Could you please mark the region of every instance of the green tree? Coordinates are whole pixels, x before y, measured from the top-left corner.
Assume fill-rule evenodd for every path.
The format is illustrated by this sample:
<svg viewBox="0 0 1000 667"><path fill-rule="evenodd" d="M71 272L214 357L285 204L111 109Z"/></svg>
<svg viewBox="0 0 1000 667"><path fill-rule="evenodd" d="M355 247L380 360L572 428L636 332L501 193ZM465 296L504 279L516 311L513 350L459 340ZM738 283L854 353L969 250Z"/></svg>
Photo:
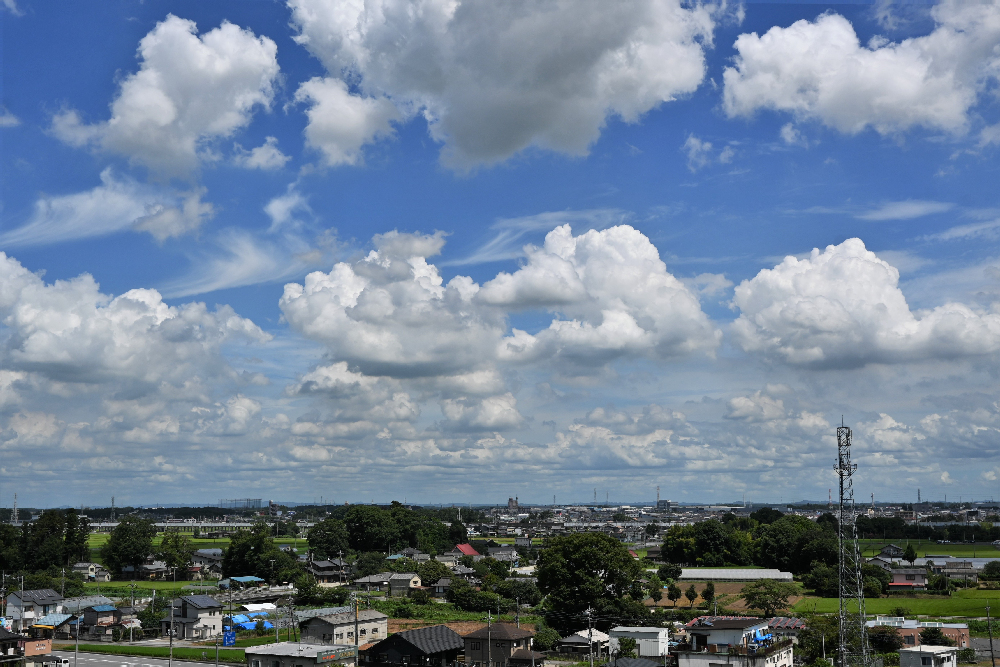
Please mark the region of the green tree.
<svg viewBox="0 0 1000 667"><path fill-rule="evenodd" d="M695 600L697 599L698 595L697 591L693 583L685 590L684 596L689 600L690 606L692 609Z"/></svg>
<svg viewBox="0 0 1000 667"><path fill-rule="evenodd" d="M378 551L388 553L400 543L400 529L396 522L396 516L391 512L376 506L368 505L353 505L343 517L348 530L350 547L354 550L360 552L369 552ZM397 511L396 515L403 517L405 513Z"/></svg>
<svg viewBox="0 0 1000 667"><path fill-rule="evenodd" d="M468 538L468 532L466 527L462 522L455 521L450 524L448 537L453 546L459 544L467 543Z"/></svg>
<svg viewBox="0 0 1000 667"><path fill-rule="evenodd" d="M660 566L657 571L657 574L662 581L672 581L678 579L682 573L682 569L680 565L674 564L669 562Z"/></svg>
<svg viewBox="0 0 1000 667"><path fill-rule="evenodd" d="M636 658L636 648L637 644L635 639L630 637L620 637L618 640L618 649L615 654L619 658Z"/></svg>
<svg viewBox="0 0 1000 667"><path fill-rule="evenodd" d="M838 570L822 563L814 563L812 570L802 579L805 586L813 590L815 595L822 597L838 597L839 593L839 575Z"/></svg>
<svg viewBox="0 0 1000 667"><path fill-rule="evenodd" d="M21 532L14 526L7 524L0 524L0 569L6 571L19 570L23 569L23 555L21 547Z"/></svg>
<svg viewBox="0 0 1000 667"><path fill-rule="evenodd" d="M368 576L388 571L388 561L383 553L375 552L367 552L361 554L355 563L355 577L361 577Z"/></svg>
<svg viewBox="0 0 1000 667"><path fill-rule="evenodd" d="M706 584L701 593L701 596L706 603L706 604L710 606L715 598L716 594L715 585L713 581L706 582Z"/></svg>
<svg viewBox="0 0 1000 667"><path fill-rule="evenodd" d="M651 599L655 602L659 602L663 596L663 582L656 574L649 576L649 594Z"/></svg>
<svg viewBox="0 0 1000 667"><path fill-rule="evenodd" d="M185 535L177 531L173 531L165 534L156 553L159 558L164 561L167 567L178 568L182 568L186 567L190 564L192 556L195 550L189 538Z"/></svg>
<svg viewBox="0 0 1000 667"><path fill-rule="evenodd" d="M767 525L771 524L785 516L782 512L769 508L762 508L751 513L750 518L763 525Z"/></svg>
<svg viewBox="0 0 1000 667"><path fill-rule="evenodd" d="M512 579L499 582L494 588L494 592L506 599L518 602L523 605L535 606L541 602L541 593L538 588L531 580L521 579Z"/></svg>
<svg viewBox="0 0 1000 667"><path fill-rule="evenodd" d="M554 650L561 637L558 631L546 625L537 628L533 641L533 648L542 651L549 651Z"/></svg>
<svg viewBox="0 0 1000 667"><path fill-rule="evenodd" d="M864 598L877 598L881 596L883 591L881 581L875 577L865 576L862 581Z"/></svg>
<svg viewBox="0 0 1000 667"><path fill-rule="evenodd" d="M419 576L423 585L427 586L437 583L440 579L450 577L452 571L447 566L440 562L435 560L429 560L419 565L416 571Z"/></svg>
<svg viewBox="0 0 1000 667"><path fill-rule="evenodd" d="M917 555L916 551L912 543L908 543L904 551L903 556L903 560L906 560L911 566L916 559Z"/></svg>
<svg viewBox="0 0 1000 667"><path fill-rule="evenodd" d="M766 617L773 617L777 611L786 609L788 605L788 599L796 593L796 587L792 584L766 579L760 579L744 586L740 596L745 602L747 608L761 610Z"/></svg>
<svg viewBox="0 0 1000 667"><path fill-rule="evenodd" d="M85 562L90 560L90 553L88 542L90 531L90 527L88 522L80 519L79 513L74 509L67 509L65 513L64 556L64 564L70 566L78 562Z"/></svg>
<svg viewBox="0 0 1000 667"><path fill-rule="evenodd" d="M919 635L921 645L942 646L954 646L955 642L946 636L944 634L940 628L932 627L922 629Z"/></svg>
<svg viewBox="0 0 1000 667"><path fill-rule="evenodd" d="M878 581L877 593L872 597L876 597L888 593L891 580L891 573L876 565L865 563L862 567L862 575L865 580L872 578ZM866 591L865 596L869 595Z"/></svg>
<svg viewBox="0 0 1000 667"><path fill-rule="evenodd" d="M57 510L45 510L37 521L30 524L28 535L28 548L25 554L26 566L29 570L36 571L45 570L51 567L60 567L66 564L64 539L66 525L64 512Z"/></svg>
<svg viewBox="0 0 1000 667"><path fill-rule="evenodd" d="M981 579L995 581L1000 579L1000 560L996 561L989 561L983 568L979 577Z"/></svg>
<svg viewBox="0 0 1000 667"><path fill-rule="evenodd" d="M558 619L553 625L561 631L583 628L583 612L593 606L601 616L610 617L612 611L621 611L632 599L630 594L641 571L640 565L635 561L621 542L603 533L576 533L555 537L540 554L537 566L537 580L539 589L546 595L546 608L559 614ZM649 613L638 601L639 614Z"/></svg>
<svg viewBox="0 0 1000 667"><path fill-rule="evenodd" d="M161 620L170 603L170 598L164 594L153 598L146 608L138 613L137 617L144 629L159 629Z"/></svg>
<svg viewBox="0 0 1000 667"><path fill-rule="evenodd" d="M314 558L319 560L337 558L341 552L349 551L349 535L346 523L338 518L328 517L314 526L309 530L307 538L309 546Z"/></svg>
<svg viewBox="0 0 1000 667"><path fill-rule="evenodd" d="M873 650L878 653L892 653L896 652L903 647L903 639L896 628L888 626L875 626L868 629L869 642Z"/></svg>
<svg viewBox="0 0 1000 667"><path fill-rule="evenodd" d="M676 607L676 603L682 596L682 591L676 584L672 582L668 587L667 591L667 595L668 599L672 602L674 607Z"/></svg>
<svg viewBox="0 0 1000 667"><path fill-rule="evenodd" d="M101 549L102 563L113 573L119 576L125 567L131 566L133 577L137 574L139 567L153 551L152 543L156 533L153 523L134 514L129 514L122 518L117 526L111 533L108 540Z"/></svg>
<svg viewBox="0 0 1000 667"><path fill-rule="evenodd" d="M829 656L835 655L835 648L838 644L839 630L839 622L836 615L815 615L806 619L806 627L799 632L796 654L802 653L805 664L812 664L822 659L824 652Z"/></svg>
<svg viewBox="0 0 1000 667"><path fill-rule="evenodd" d="M241 576L256 576L269 581L295 581L301 573L301 569L294 557L282 550L276 545L272 536L270 526L262 522L258 522L250 530L239 530L233 535L229 546L223 553L222 568L224 577Z"/></svg>

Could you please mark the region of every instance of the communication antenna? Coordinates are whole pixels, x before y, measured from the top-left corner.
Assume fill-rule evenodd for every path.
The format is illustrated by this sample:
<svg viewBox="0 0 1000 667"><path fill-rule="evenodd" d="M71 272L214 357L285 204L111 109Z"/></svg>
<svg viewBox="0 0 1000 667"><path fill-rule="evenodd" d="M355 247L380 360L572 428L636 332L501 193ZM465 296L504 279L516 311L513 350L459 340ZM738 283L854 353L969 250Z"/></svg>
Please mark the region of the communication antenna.
<svg viewBox="0 0 1000 667"><path fill-rule="evenodd" d="M115 500L114 496L112 496L111 501L111 522L113 523L115 520Z"/></svg>
<svg viewBox="0 0 1000 667"><path fill-rule="evenodd" d="M20 526L18 515L17 496L15 492L14 496L12 514L12 525L16 526Z"/></svg>
<svg viewBox="0 0 1000 667"><path fill-rule="evenodd" d="M657 485L656 490L656 496L657 504L659 503L660 499L660 487L661 486Z"/></svg>
<svg viewBox="0 0 1000 667"><path fill-rule="evenodd" d="M865 609L861 568L863 563L857 539L856 514L853 491L852 477L857 468L851 461L852 430L844 425L837 427L838 463L835 467L839 478L838 542L839 550L839 630L838 667L872 667L873 663L867 637Z"/></svg>

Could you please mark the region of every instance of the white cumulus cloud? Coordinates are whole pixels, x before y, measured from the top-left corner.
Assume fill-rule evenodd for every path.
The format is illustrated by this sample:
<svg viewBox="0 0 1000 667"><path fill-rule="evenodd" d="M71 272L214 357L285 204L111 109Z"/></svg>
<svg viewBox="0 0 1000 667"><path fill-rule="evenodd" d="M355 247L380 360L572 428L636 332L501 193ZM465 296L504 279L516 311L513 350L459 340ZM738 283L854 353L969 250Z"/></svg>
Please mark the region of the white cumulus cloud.
<svg viewBox="0 0 1000 667"><path fill-rule="evenodd" d="M277 145L278 141L276 137L267 136L264 144L246 152L242 147L237 144L236 149L237 153L233 161L239 166L249 169L274 170L282 168L291 158L280 150Z"/></svg>
<svg viewBox="0 0 1000 667"><path fill-rule="evenodd" d="M293 22L301 32L296 39L324 63L331 78L312 80L299 94L312 100L307 140L322 150L331 164L355 163L361 147L386 131L388 116L382 105L389 102L405 117L422 114L434 139L443 143L444 162L460 168L500 161L530 146L582 156L599 136L609 116L633 122L658 105L694 91L705 76L704 50L711 42L714 25L713 8L706 5L685 6L678 0L643 0L589 4L584 12L578 3L557 0L523 5L465 0L454 2L385 0L369 3L328 0L290 0ZM357 92L352 94L338 78L357 81ZM331 116L324 110L321 95L329 95L328 108L344 117Z"/></svg>
<svg viewBox="0 0 1000 667"><path fill-rule="evenodd" d="M741 312L732 329L736 341L747 351L767 354L791 364L846 367L927 359L951 358L987 354L1000 350L1000 313L982 312L960 303L948 303L926 311L911 311L898 285L899 271L872 252L858 239L851 239L821 251L815 248L807 259L788 257L772 269L766 269L736 287L734 302Z"/></svg>
<svg viewBox="0 0 1000 667"><path fill-rule="evenodd" d="M977 102L980 94L1000 72L1000 5L994 2L970 2L947 0L931 10L937 25L930 34L892 43L878 36L863 46L849 21L836 13L823 14L814 21L800 20L787 27L775 26L762 35L754 33L739 35L734 45L738 53L734 65L724 71L724 108L730 116L748 116L761 109L788 112L801 119L815 119L841 132L854 134L870 127L885 135L919 126L958 135L968 131L969 111Z"/></svg>
<svg viewBox="0 0 1000 667"><path fill-rule="evenodd" d="M279 70L274 42L228 22L199 36L195 22L169 15L140 41L138 55L141 61L139 70L123 79L118 95L111 105L111 119L95 124L86 124L73 109L54 116L52 128L55 135L70 144L79 146L92 145L123 155L162 176L188 176L198 167L202 151L210 141L229 136L249 123L255 107L269 107Z"/></svg>

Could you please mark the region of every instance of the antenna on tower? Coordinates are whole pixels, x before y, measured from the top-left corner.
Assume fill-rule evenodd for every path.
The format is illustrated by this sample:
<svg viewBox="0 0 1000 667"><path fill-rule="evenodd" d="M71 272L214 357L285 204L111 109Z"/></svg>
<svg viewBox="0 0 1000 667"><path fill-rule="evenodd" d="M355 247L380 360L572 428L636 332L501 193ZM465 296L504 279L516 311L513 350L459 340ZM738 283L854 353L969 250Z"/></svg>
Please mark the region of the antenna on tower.
<svg viewBox="0 0 1000 667"><path fill-rule="evenodd" d="M838 463L835 467L839 478L838 542L839 550L839 632L838 667L872 667L873 663L867 636L862 569L863 562L858 543L852 477L857 468L851 461L852 430L844 425L837 427Z"/></svg>
<svg viewBox="0 0 1000 667"><path fill-rule="evenodd" d="M829 510L832 506L832 489L828 487L828 508Z"/></svg>
<svg viewBox="0 0 1000 667"><path fill-rule="evenodd" d="M20 522L18 516L17 495L15 492L14 496L12 514L12 525L16 526L20 526Z"/></svg>
<svg viewBox="0 0 1000 667"><path fill-rule="evenodd" d="M111 522L113 523L115 520L115 498L116 497L112 496L111 501Z"/></svg>
<svg viewBox="0 0 1000 667"><path fill-rule="evenodd" d="M659 503L660 499L660 487L661 486L657 485L656 490L656 496L657 504Z"/></svg>
<svg viewBox="0 0 1000 667"><path fill-rule="evenodd" d="M921 492L919 487L917 490L918 500L918 504L921 503Z"/></svg>

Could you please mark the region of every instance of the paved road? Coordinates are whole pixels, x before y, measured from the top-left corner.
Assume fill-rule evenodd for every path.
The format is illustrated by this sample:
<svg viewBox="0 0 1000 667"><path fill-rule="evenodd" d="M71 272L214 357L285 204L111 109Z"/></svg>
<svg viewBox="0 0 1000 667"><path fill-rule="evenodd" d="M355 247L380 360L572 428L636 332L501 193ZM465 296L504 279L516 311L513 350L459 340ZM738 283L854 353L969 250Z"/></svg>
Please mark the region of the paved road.
<svg viewBox="0 0 1000 667"><path fill-rule="evenodd" d="M77 667L167 667L168 659L152 658L141 656L125 656L79 652ZM182 661L174 659L172 663L173 667L205 667L206 663L202 662ZM59 658L67 658L70 662L70 667L74 667L74 653L70 651L53 651L52 656ZM214 657L214 646L210 651L206 651L210 659Z"/></svg>

